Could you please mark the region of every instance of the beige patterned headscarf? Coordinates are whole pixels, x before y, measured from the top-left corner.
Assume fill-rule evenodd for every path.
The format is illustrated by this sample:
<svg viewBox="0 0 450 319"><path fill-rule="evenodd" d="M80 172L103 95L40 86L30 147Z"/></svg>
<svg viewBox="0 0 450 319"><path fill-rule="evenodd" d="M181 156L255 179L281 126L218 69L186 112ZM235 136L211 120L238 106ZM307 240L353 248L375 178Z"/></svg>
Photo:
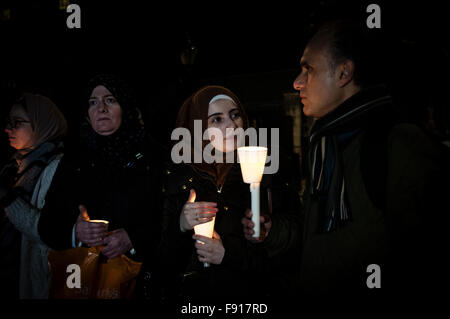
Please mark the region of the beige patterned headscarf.
<svg viewBox="0 0 450 319"><path fill-rule="evenodd" d="M64 116L58 108L49 98L35 94L25 93L23 96L23 101L21 105L24 109L28 116L34 133L34 142L31 149L35 149L44 142L58 141L67 134L68 129L67 122Z"/></svg>

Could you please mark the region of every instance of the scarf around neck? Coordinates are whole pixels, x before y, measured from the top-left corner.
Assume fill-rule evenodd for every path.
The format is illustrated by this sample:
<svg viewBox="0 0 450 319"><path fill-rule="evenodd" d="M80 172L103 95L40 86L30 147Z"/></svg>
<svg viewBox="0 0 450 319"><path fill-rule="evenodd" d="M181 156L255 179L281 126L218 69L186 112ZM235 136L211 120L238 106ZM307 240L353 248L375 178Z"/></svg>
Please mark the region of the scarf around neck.
<svg viewBox="0 0 450 319"><path fill-rule="evenodd" d="M351 212L348 203L343 166L342 152L346 145L360 132L366 129L370 120L377 117L391 105L392 100L382 85L362 90L345 101L333 111L316 121L311 131L309 160L311 172L311 190L312 200L318 201L319 209L319 232L330 232L345 225L351 218ZM386 116L393 111L389 110Z"/></svg>
<svg viewBox="0 0 450 319"><path fill-rule="evenodd" d="M39 177L46 166L57 156L62 153L63 147L62 141L57 145L50 142L45 142L32 151L24 155L17 153L14 156L17 163L17 171L15 179L15 192L28 200L31 199L32 193Z"/></svg>

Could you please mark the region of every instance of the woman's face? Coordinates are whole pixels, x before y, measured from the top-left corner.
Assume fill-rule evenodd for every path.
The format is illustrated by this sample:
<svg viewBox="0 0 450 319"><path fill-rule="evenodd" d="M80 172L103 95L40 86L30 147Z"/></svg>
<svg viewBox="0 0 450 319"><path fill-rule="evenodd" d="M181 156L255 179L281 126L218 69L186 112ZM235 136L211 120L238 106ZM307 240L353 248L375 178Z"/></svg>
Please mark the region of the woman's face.
<svg viewBox="0 0 450 319"><path fill-rule="evenodd" d="M217 140L215 136L210 136L210 140L213 146L224 153L236 150L237 144L237 136L232 132L238 128L243 128L243 120L239 109L234 102L226 99L219 99L209 105L208 114L208 128L218 128L222 133L223 139L222 143ZM226 130L227 128L230 128L234 130Z"/></svg>
<svg viewBox="0 0 450 319"><path fill-rule="evenodd" d="M18 105L14 105L11 110L9 116L9 121L6 126L5 131L8 135L10 146L18 150L28 149L28 148L32 147L35 141L34 134L29 118L25 111L22 107Z"/></svg>
<svg viewBox="0 0 450 319"><path fill-rule="evenodd" d="M89 101L89 107L88 112L91 125L95 132L103 136L107 136L112 134L118 130L122 122L122 110L119 104L115 98L107 88L99 84L92 92Z"/></svg>

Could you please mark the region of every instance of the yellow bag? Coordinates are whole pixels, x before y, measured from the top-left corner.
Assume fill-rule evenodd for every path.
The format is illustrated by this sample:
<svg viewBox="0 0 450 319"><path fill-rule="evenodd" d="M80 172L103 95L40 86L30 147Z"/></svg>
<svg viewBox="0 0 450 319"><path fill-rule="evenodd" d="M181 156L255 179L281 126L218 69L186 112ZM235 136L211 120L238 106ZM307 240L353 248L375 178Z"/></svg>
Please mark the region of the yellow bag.
<svg viewBox="0 0 450 319"><path fill-rule="evenodd" d="M106 262L104 256L100 254L104 246L87 248L82 247L59 251L49 251L48 256L51 277L50 292L50 298L59 299L130 299L136 283L136 279L141 269L142 263L133 261L125 255L112 259ZM72 273L67 267L73 264L80 266L80 288L70 288L67 282Z"/></svg>

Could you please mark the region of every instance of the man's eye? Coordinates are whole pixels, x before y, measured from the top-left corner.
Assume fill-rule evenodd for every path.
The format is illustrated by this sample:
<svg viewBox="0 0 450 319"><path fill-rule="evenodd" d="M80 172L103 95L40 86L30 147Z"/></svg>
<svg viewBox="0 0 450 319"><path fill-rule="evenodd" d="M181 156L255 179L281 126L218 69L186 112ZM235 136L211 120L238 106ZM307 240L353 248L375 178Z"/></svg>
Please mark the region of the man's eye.
<svg viewBox="0 0 450 319"><path fill-rule="evenodd" d="M214 123L220 123L222 120L222 118L220 117L214 117L212 121Z"/></svg>

